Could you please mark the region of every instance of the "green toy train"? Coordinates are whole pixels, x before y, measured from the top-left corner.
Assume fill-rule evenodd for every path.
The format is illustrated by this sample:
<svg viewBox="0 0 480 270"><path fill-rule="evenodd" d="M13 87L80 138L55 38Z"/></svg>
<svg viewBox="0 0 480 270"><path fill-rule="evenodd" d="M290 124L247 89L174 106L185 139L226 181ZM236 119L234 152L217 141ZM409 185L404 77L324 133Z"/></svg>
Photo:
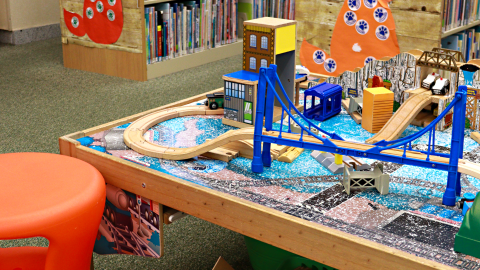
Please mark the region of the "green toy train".
<svg viewBox="0 0 480 270"><path fill-rule="evenodd" d="M219 108L223 108L224 102L224 93L222 92L214 92L216 93L206 95L207 99L205 102L205 105L209 107L211 110L215 110Z"/></svg>

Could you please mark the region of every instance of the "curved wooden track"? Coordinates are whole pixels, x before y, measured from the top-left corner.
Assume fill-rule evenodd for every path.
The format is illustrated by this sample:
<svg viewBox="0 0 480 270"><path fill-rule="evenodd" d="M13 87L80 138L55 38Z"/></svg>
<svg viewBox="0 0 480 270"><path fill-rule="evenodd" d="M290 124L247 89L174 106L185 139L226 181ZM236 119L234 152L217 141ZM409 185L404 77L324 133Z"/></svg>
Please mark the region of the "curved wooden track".
<svg viewBox="0 0 480 270"><path fill-rule="evenodd" d="M229 131L212 140L206 142L200 145L188 148L179 148L163 146L151 143L145 140L143 136L146 131L153 126L159 123L178 117L197 115L223 115L223 109L211 110L204 106L186 106L163 110L142 117L133 122L124 132L124 141L126 145L139 153L153 157L174 160L182 160L189 159L234 141L243 140L249 140L253 139L253 127Z"/></svg>
<svg viewBox="0 0 480 270"><path fill-rule="evenodd" d="M399 138L402 133L421 111L427 106L432 103L432 94L429 90L420 88L414 91L422 91L407 99L400 107L396 112L383 127L379 132L372 137L366 140L366 143L372 144L382 140L389 141Z"/></svg>
<svg viewBox="0 0 480 270"><path fill-rule="evenodd" d="M153 157L172 160L183 160L192 158L229 143L240 140L253 140L254 128L245 128L229 131L212 140L206 142L200 145L188 148L176 148L163 146L151 143L145 140L143 136L148 129L157 124L170 119L178 117L197 115L204 115L223 114L223 109L214 110L210 110L205 106L186 106L162 110L142 117L133 122L124 132L124 140L126 145L139 153ZM461 159L459 162L459 172L469 175L473 177L480 178L480 165ZM374 145L355 142L335 140L330 140L337 146L350 149L361 150L367 150L375 147ZM422 160L426 160L427 155L417 152L407 151L406 155L411 158ZM403 150L399 149L387 149L380 153L397 156L403 156ZM444 157L430 156L431 161L439 162L449 164L449 159ZM300 134L282 133L282 137L294 140L300 140ZM307 142L322 144L322 142L312 136L304 135L303 140ZM274 131L264 131L263 134L274 137L278 137L278 132Z"/></svg>

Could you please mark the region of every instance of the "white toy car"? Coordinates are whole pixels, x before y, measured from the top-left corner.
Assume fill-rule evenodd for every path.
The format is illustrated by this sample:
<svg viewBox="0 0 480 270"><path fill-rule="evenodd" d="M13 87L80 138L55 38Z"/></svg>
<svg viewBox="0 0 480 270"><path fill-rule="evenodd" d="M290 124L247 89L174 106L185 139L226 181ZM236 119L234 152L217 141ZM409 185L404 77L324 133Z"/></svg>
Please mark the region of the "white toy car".
<svg viewBox="0 0 480 270"><path fill-rule="evenodd" d="M449 80L448 80L441 77L435 81L435 85L432 88L432 93L435 95L444 95L448 92L449 86Z"/></svg>
<svg viewBox="0 0 480 270"><path fill-rule="evenodd" d="M439 74L433 73L431 74L430 74L424 79L422 83L422 87L426 88L427 89L432 90L432 88L435 82L439 76Z"/></svg>

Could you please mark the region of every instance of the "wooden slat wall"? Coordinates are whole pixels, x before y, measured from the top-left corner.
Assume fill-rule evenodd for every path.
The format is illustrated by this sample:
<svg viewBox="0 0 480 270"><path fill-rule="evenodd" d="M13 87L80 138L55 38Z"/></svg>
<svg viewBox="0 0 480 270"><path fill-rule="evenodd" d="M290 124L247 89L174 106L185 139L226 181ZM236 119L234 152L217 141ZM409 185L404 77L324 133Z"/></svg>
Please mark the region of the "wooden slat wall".
<svg viewBox="0 0 480 270"><path fill-rule="evenodd" d="M429 50L440 45L441 35L442 5L442 0L394 0L389 4L396 24L396 31L401 53L414 49ZM302 42L304 38L310 43L323 49L330 54L330 43L334 27L340 10L345 0L297 0L296 3L297 36L297 41L296 62L300 64L299 57L299 53Z"/></svg>
<svg viewBox="0 0 480 270"><path fill-rule="evenodd" d="M63 9L83 16L83 0L60 0L61 11L60 9L61 19L60 19L62 38L70 43L78 44L89 47L102 48L138 53L142 53L143 49L143 37L142 35L144 31L142 5L143 0L139 0L137 9L137 0L122 0L124 20L123 30L117 42L110 45L98 44L91 41L87 34L82 37L75 36L69 31L65 24L63 14Z"/></svg>

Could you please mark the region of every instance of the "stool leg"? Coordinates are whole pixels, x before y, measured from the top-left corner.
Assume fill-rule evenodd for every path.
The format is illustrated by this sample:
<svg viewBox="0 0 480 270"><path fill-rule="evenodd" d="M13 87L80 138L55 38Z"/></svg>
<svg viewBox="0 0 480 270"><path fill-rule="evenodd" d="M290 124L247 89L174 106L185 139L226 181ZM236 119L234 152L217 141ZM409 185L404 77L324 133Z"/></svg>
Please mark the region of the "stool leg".
<svg viewBox="0 0 480 270"><path fill-rule="evenodd" d="M100 222L103 211L104 201L94 209L90 208L88 213L80 214L75 218L59 225L47 233L46 237L50 242L45 266L45 270L69 269L70 270L86 270L90 269L93 263L92 258L93 249Z"/></svg>

